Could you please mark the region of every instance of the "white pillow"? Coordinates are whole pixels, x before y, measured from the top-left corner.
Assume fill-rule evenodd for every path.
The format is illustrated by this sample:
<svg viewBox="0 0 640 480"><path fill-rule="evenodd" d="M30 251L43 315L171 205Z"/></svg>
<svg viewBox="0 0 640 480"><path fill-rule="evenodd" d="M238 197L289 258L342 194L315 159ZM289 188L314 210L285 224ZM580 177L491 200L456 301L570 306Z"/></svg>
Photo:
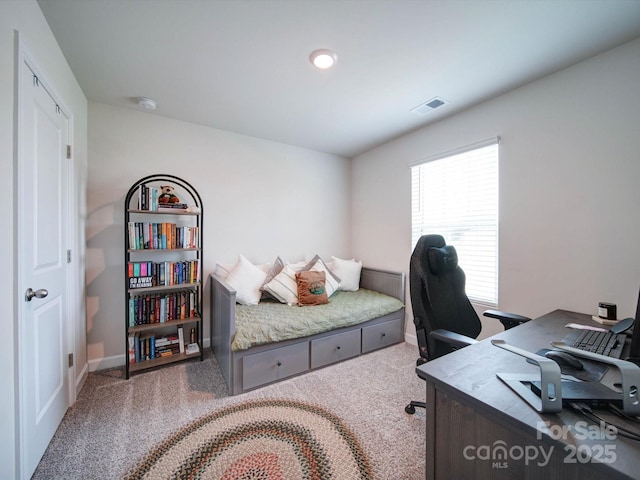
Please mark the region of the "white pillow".
<svg viewBox="0 0 640 480"><path fill-rule="evenodd" d="M291 305L296 305L298 301L297 292L297 282L295 276L296 271L288 263L271 281L263 285L262 289L270 294L279 301Z"/></svg>
<svg viewBox="0 0 640 480"><path fill-rule="evenodd" d="M222 279L226 281L226 280L229 275L229 274L235 265L236 264L221 264L217 263L216 266L214 275Z"/></svg>
<svg viewBox="0 0 640 480"><path fill-rule="evenodd" d="M215 270L214 275L220 278L225 281L236 264L222 264L216 263L216 267ZM268 263L264 263L266 264L255 265L266 273L272 268L272 264Z"/></svg>
<svg viewBox="0 0 640 480"><path fill-rule="evenodd" d="M316 255L307 266L304 270L319 271L324 271L326 276L325 285L326 292L329 298L340 287L341 279L331 271L320 257Z"/></svg>
<svg viewBox="0 0 640 480"><path fill-rule="evenodd" d="M361 261L356 262L354 259L350 260L346 260L335 257L332 256L332 260L331 265L335 273L341 280L339 289L345 291L355 291L359 290L360 279L361 275L362 263Z"/></svg>
<svg viewBox="0 0 640 480"><path fill-rule="evenodd" d="M229 286L236 290L236 302L245 305L258 305L262 294L261 289L267 274L262 268L254 265L248 260L244 256L240 255L237 262L229 273L226 282Z"/></svg>
<svg viewBox="0 0 640 480"><path fill-rule="evenodd" d="M308 266L309 262L305 260L303 260L298 262L292 263L286 263L295 271L302 271L308 269Z"/></svg>

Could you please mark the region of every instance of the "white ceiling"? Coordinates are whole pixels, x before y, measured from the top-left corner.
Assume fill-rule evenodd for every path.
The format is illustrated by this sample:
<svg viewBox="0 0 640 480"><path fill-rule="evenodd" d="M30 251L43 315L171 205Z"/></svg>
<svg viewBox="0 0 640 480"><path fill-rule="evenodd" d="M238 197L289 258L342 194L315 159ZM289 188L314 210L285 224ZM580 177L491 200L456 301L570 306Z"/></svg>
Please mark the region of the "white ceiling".
<svg viewBox="0 0 640 480"><path fill-rule="evenodd" d="M640 36L640 0L125 0L39 0L40 6L88 100L136 109L135 97L148 96L159 102L155 114L351 158L391 139ZM329 48L337 52L338 62L330 72L317 70L307 61L312 49ZM448 104L421 117L409 110L436 96L446 99Z"/></svg>

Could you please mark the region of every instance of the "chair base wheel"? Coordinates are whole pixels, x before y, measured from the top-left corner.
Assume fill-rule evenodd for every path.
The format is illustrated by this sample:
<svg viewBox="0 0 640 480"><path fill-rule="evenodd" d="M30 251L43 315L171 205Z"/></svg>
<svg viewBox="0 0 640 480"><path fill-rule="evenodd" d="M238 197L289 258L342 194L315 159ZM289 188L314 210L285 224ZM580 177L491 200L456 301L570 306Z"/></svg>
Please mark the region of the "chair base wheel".
<svg viewBox="0 0 640 480"><path fill-rule="evenodd" d="M415 401L411 401L405 408L405 412L412 415L415 414L416 408L417 407L426 409L426 404L425 402Z"/></svg>

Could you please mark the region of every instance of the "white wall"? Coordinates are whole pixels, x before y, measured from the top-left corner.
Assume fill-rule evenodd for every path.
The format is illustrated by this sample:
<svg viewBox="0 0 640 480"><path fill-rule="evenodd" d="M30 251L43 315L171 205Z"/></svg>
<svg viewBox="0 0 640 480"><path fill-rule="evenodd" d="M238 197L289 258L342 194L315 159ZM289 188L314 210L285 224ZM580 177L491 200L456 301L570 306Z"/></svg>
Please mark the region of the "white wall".
<svg viewBox="0 0 640 480"><path fill-rule="evenodd" d="M535 317L558 308L594 314L599 300L617 303L620 318L634 315L640 280L640 65L640 43L639 39L388 143L354 159L352 173L353 254L368 265L408 272L410 253L410 170L408 166L411 162L497 135L501 137L500 160L499 305L501 309ZM409 320L406 334L414 335L413 324Z"/></svg>
<svg viewBox="0 0 640 480"><path fill-rule="evenodd" d="M140 178L155 173L173 174L183 178L193 185L202 197L204 208L204 280L213 272L216 263L234 263L240 253L255 263L271 262L278 254L286 261L309 259L317 253L328 260L331 255L346 256L349 252L349 206L350 164L344 158L169 119L133 109L118 108L89 102L89 170L88 195L87 264L88 350L92 369L124 364L123 225L124 198L129 187ZM204 292L204 337L209 337L209 281Z"/></svg>
<svg viewBox="0 0 640 480"><path fill-rule="evenodd" d="M36 2L31 0L2 0L0 4L0 172L0 187L3 193L3 207L0 211L4 233L0 236L0 268L3 273L0 291L0 303L3 307L3 314L0 318L1 329L6 340L0 350L0 364L2 368L2 388L0 394L0 478L16 478L18 474L17 455L17 353L16 325L18 312L17 307L23 292L16 283L17 274L15 260L15 219L13 213L15 205L14 164L16 126L14 122L15 78L15 31L17 30L37 62L73 113L75 129L74 154L78 172L76 180L77 196L75 210L80 230L84 229L82 223L86 165L87 109L86 101ZM83 291L79 291L73 308L76 357L76 383L86 364ZM79 233L76 245L78 256L76 267L79 284L84 284L84 267L82 260L84 249L83 234Z"/></svg>

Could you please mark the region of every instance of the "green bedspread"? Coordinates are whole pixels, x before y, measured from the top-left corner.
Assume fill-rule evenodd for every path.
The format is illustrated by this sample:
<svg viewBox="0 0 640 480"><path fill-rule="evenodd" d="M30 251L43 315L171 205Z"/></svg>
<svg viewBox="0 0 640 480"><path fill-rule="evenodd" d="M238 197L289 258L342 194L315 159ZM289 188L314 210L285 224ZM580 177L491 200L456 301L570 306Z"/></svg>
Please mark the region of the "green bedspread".
<svg viewBox="0 0 640 480"><path fill-rule="evenodd" d="M355 325L396 311L404 306L402 302L388 295L360 288L357 292L339 291L332 295L328 304L313 306L292 306L270 301L263 301L258 305L236 305L236 332L231 346L233 351L245 350L253 346L309 336L337 328Z"/></svg>

